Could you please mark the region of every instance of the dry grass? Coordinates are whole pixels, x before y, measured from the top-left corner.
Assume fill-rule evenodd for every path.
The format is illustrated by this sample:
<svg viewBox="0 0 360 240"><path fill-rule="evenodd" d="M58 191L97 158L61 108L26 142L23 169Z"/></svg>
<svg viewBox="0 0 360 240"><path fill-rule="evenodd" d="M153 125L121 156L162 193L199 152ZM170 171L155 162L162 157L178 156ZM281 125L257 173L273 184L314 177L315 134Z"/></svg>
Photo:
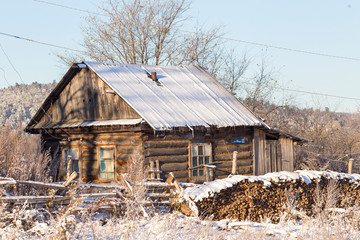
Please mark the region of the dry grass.
<svg viewBox="0 0 360 240"><path fill-rule="evenodd" d="M83 202L78 198L79 188L75 188L71 191L72 201L66 208L59 209L54 215L38 209L27 209L25 206L9 211L6 205L0 204L0 236L5 239L128 239L230 239L359 239L360 233L360 207L353 207L340 211L333 206L337 195L330 194L336 192L336 183L330 183L328 187L319 192L318 206L323 209L313 218L282 218L279 224L273 224L269 222L260 223L244 222L237 222L233 220L225 220L219 221L203 220L193 217L187 217L179 213L158 214L154 212L147 221L141 214L137 205L128 203L125 213L118 215L95 213L98 208L106 203L102 198L90 205L82 212L75 211ZM289 209L295 209L296 196L289 196L289 200L292 205Z"/></svg>
<svg viewBox="0 0 360 240"><path fill-rule="evenodd" d="M145 200L145 190L142 184L148 176L142 159L135 157L128 166L129 170L128 179L134 183L134 199L125 201L121 214L102 214L96 212L100 207L109 204L103 198L87 206L85 210L81 212L76 211L84 202L78 198L79 188L75 188L71 191L72 201L67 207L60 208L54 213L50 213L46 209L32 208L26 204L20 207L12 208L0 202L0 239L7 239L208 239L346 239L359 239L360 233L360 206L355 206L341 211L335 207L338 197L337 183L331 180L326 188L316 190L315 209L317 213L314 218L310 218L296 211L296 195L288 194L289 204L286 211L287 217L281 218L280 224L241 222L226 220L217 222L209 220L202 221L197 218L184 216L178 213L159 214L155 212L149 212L150 217L147 221L141 213L139 201ZM50 156L41 152L39 140L29 136L22 132L21 128L15 129L6 126L0 128L0 160L1 176L25 180L50 181L48 167Z"/></svg>
<svg viewBox="0 0 360 240"><path fill-rule="evenodd" d="M41 152L41 143L39 138L35 136L31 136L27 134L22 130L22 125L16 128L12 128L8 125L0 127L0 176L9 177L20 180L30 180L48 182L52 179L49 178L49 165L51 158L47 152Z"/></svg>

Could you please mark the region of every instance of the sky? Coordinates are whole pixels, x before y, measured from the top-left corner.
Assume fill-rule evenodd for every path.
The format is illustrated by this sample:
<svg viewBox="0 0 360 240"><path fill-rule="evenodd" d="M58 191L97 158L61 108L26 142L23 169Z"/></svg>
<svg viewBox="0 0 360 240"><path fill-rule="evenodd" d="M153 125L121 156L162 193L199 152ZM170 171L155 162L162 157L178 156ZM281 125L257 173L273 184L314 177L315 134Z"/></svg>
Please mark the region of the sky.
<svg viewBox="0 0 360 240"><path fill-rule="evenodd" d="M215 26L221 26L228 47L232 47L239 56L246 54L255 66L264 58L268 69L274 70L278 82L277 99L291 99L291 103L301 107L328 108L333 111L344 112L356 112L360 103L360 83L359 79L360 73L360 2L355 0L222 0L194 0L188 13L192 18L206 29ZM56 55L64 53L63 49L19 39L3 35L9 34L64 47L81 50L82 29L85 25L87 13L71 9L75 8L93 12L105 1L87 0L14 0L3 1L0 10L0 89L16 83L30 83L35 82L44 83L59 81L68 68ZM64 5L70 8L52 5L48 3ZM253 74L250 67L248 77ZM320 94L310 94L308 92Z"/></svg>

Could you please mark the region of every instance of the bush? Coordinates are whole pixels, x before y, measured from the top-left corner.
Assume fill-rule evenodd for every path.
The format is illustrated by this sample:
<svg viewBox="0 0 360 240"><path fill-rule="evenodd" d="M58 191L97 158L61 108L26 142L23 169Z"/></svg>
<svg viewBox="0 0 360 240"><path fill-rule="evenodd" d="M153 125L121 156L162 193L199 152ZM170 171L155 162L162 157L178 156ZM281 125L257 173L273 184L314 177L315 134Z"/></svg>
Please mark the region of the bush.
<svg viewBox="0 0 360 240"><path fill-rule="evenodd" d="M48 152L41 152L41 142L38 136L29 135L24 132L21 125L15 128L8 125L0 126L0 176L5 177L10 177L19 180L28 180L48 182L51 181L49 174L49 165L51 158Z"/></svg>

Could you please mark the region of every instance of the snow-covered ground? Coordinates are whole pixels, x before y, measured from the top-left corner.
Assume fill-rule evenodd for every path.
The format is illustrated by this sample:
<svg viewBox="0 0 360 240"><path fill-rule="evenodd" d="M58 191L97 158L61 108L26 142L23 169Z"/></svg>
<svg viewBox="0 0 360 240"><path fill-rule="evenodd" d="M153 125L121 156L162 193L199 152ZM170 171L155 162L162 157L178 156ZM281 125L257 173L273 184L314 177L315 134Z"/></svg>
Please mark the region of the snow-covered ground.
<svg viewBox="0 0 360 240"><path fill-rule="evenodd" d="M269 222L262 223L246 222L239 222L232 220L223 220L219 221L203 220L202 221L195 217L188 217L176 212L174 213L160 214L156 214L147 220L142 217L125 217L117 218L100 215L89 218L83 218L68 214L60 215L47 221L35 221L29 229L23 226L23 222L20 218L11 223L6 226L1 226L0 231L1 239L163 239L179 239L183 240L188 239L248 239L360 239L359 223L360 219L352 220L343 217L348 213L344 212L340 213L333 219L324 216L320 218L297 221L290 219L284 220L277 224L273 224ZM35 213L30 211L29 215Z"/></svg>
<svg viewBox="0 0 360 240"><path fill-rule="evenodd" d="M94 210L104 204L100 201L88 206L85 212L73 214L73 210L82 204L81 200L76 200L65 209L59 211L55 214L51 214L45 210L40 211L35 209L29 210L24 207L7 212L5 206L0 201L0 239L162 239L178 239L182 240L191 239L277 239L360 239L360 210L359 206L346 209L328 209L311 218L302 213L295 210L283 214L278 224L274 224L268 221L260 223L227 219L216 221L209 219L202 220L197 217L188 217L176 211L172 213L157 213L148 209L150 217L146 219L141 215L139 207L130 202L125 211L119 216L111 216L107 214L96 214ZM308 183L312 181L320 181L322 175L335 179L342 179L347 178L351 182L358 184L360 179L360 175L356 174L352 175L332 172L299 171L295 173L284 172L267 174L259 177L251 176L236 176L207 183L198 187L189 188L183 195L187 198L196 201L209 196L240 181L262 181L265 188L275 182L298 180Z"/></svg>

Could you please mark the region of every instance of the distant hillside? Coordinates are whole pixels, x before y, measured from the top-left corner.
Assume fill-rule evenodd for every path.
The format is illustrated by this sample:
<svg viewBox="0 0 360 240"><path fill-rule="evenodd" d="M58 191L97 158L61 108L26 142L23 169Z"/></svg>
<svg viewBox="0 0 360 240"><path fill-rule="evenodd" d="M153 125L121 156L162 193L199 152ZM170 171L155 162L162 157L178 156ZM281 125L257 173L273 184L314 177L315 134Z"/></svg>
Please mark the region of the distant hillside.
<svg viewBox="0 0 360 240"><path fill-rule="evenodd" d="M20 123L27 123L36 112L42 103L57 83L41 84L35 82L29 85L23 84L17 84L8 88L0 89L0 123L1 125L7 122L12 125L16 125Z"/></svg>

